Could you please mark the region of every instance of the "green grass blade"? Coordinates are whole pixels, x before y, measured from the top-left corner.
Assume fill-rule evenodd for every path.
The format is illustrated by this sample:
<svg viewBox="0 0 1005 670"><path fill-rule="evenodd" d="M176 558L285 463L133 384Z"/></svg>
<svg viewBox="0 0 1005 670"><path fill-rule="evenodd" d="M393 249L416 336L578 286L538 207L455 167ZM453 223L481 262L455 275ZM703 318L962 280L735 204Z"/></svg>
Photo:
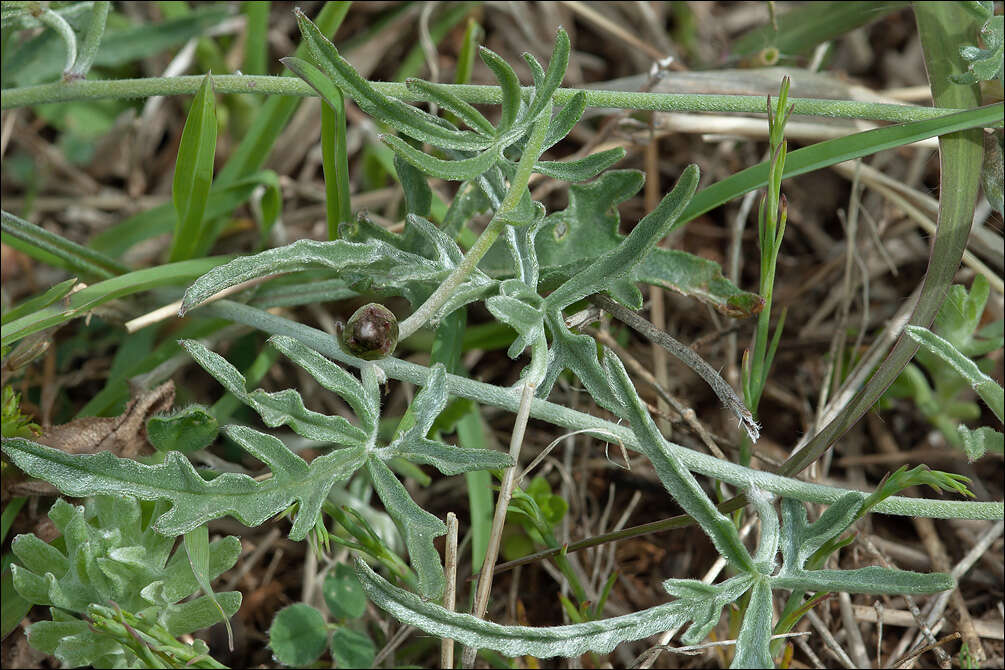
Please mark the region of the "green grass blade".
<svg viewBox="0 0 1005 670"><path fill-rule="evenodd" d="M75 243L2 210L0 217L3 242L37 259L81 276L89 280L107 279L129 271L128 267L103 254Z"/></svg>
<svg viewBox="0 0 1005 670"><path fill-rule="evenodd" d="M257 0L242 2L242 10L247 18L247 29L245 45L245 54L243 66L243 73L251 75L263 75L268 73L268 48L267 35L271 2Z"/></svg>
<svg viewBox="0 0 1005 670"><path fill-rule="evenodd" d="M190 259L196 255L198 247L208 245L204 238L208 231L203 225L207 201L213 178L213 163L215 154L217 134L217 124L214 95L211 74L207 74L191 105L182 134L175 169L172 191L172 198L177 217L170 256L172 262Z"/></svg>
<svg viewBox="0 0 1005 670"><path fill-rule="evenodd" d="M92 238L89 244L94 250L115 257L120 256L134 245L158 235L171 233L176 220L175 212L171 203L166 203L130 217ZM235 182L225 183L218 176L209 194L204 215L204 220L212 220L226 215L251 197L257 186L262 185L271 190L279 180L273 171L265 170L243 177Z"/></svg>
<svg viewBox="0 0 1005 670"><path fill-rule="evenodd" d="M788 153L782 178L786 179L839 163L932 137L972 128L989 127L1001 123L1005 104L998 103L956 113L935 119L910 122L862 132L844 137L822 142ZM770 164L766 161L735 174L697 193L679 220L679 226L722 204L753 190L766 186Z"/></svg>
<svg viewBox="0 0 1005 670"><path fill-rule="evenodd" d="M966 247L972 222L983 156L982 132L975 130L964 130L940 137L940 164L941 184L938 223L919 300L909 324L930 327L943 302ZM915 9L935 105L961 108L976 107L981 101L978 87L954 84L949 75L962 73L966 68L959 55L958 45L969 40L978 28L976 19L963 7L954 3L918 3ZM779 474L791 476L808 466L870 409L916 353L919 346L907 337L902 337L866 384L833 420L783 464ZM998 109L993 122L1000 122L1002 114L999 104L967 111L960 114Z"/></svg>
<svg viewBox="0 0 1005 670"><path fill-rule="evenodd" d="M77 278L71 278L52 287L41 295L30 298L24 301L15 308L5 311L0 319L0 325L4 325L38 310L48 306L68 294L73 287L77 282Z"/></svg>
<svg viewBox="0 0 1005 670"><path fill-rule="evenodd" d="M9 345L33 333L86 315L89 310L114 299L159 287L187 284L216 266L232 259L228 255L179 262L136 271L99 282L72 294L67 300L40 310L3 325L0 335L0 341L4 345Z"/></svg>
<svg viewBox="0 0 1005 670"><path fill-rule="evenodd" d="M910 3L904 2L861 2L840 1L836 2L817 2L795 8L777 18L777 32L771 23L756 28L739 38L732 46L733 55L749 56L769 47L777 48L784 55L809 54L817 45L836 38L858 27L880 19L890 13L901 9Z"/></svg>

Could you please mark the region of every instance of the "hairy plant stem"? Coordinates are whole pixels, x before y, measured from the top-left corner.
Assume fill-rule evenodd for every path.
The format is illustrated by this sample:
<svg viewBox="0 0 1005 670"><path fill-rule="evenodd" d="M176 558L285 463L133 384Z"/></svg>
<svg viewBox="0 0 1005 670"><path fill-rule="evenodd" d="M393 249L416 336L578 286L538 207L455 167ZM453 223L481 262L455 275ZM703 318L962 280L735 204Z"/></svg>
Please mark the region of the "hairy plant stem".
<svg viewBox="0 0 1005 670"><path fill-rule="evenodd" d="M244 324L271 334L282 334L295 338L331 359L354 367L375 364L389 377L425 387L431 373L429 368L391 357L371 362L356 358L342 351L337 342L325 332L255 308L228 300L222 300L199 308L201 315L217 317ZM816 484L743 467L669 442L667 447L692 471L742 487L754 485L763 490L807 502L831 504L847 493L847 489ZM952 501L892 496L872 508L871 512L896 515L995 520L1005 519L1004 503ZM640 443L630 428L535 397L530 403L530 416L568 429L589 431L598 439L610 442L613 436L625 446L638 452ZM519 408L519 400L512 390L447 373L447 389L450 394L516 412ZM739 495L721 511L733 511L746 503Z"/></svg>
<svg viewBox="0 0 1005 670"><path fill-rule="evenodd" d="M461 262L427 300L408 317L399 324L399 341L402 341L414 333L425 324L467 278L475 268L477 264L503 231L507 223L497 218L493 218L467 252Z"/></svg>
<svg viewBox="0 0 1005 670"><path fill-rule="evenodd" d="M474 606L472 614L476 617L483 618L487 609L495 565L501 544L507 509L514 489L519 468L519 457L536 385L533 381L523 384L518 410L510 443L509 454L515 465L506 470L501 484L494 514L485 558L479 576ZM468 668L473 666L477 648L466 647L462 655L462 667Z"/></svg>
<svg viewBox="0 0 1005 670"><path fill-rule="evenodd" d="M508 215L516 210L526 190L535 163L540 156L549 125L551 114L548 106L548 113L542 113L534 125L509 188L499 208L483 232L465 255L461 262L447 278L419 308L399 324L399 342L411 335L431 319L463 282L468 278L482 258L506 227Z"/></svg>
<svg viewBox="0 0 1005 670"><path fill-rule="evenodd" d="M90 99L131 98L171 95L190 95L196 92L204 77L200 75L175 77L155 77L139 79L95 80L50 83L4 90L0 95L0 108L5 109L48 103ZM710 112L765 113L764 96L703 94L676 94L583 89L588 107L675 112ZM794 113L802 115L898 122L931 119L961 111L960 109L807 98L790 98ZM294 77L238 75L213 75L214 89L219 94L245 93L310 97L318 95L307 83ZM474 104L499 104L503 97L498 86L445 84L445 88L465 101ZM407 101L417 102L425 99L399 82L369 82L378 92ZM567 104L581 89L558 88L553 97L553 104ZM525 88L528 96L533 89Z"/></svg>

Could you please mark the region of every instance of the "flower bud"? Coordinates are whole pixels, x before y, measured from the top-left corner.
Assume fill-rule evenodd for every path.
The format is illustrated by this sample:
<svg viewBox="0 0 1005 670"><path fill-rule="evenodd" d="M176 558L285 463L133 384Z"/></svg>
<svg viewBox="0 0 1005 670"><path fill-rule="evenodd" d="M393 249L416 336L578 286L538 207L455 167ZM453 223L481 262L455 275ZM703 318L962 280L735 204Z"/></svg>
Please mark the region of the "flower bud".
<svg viewBox="0 0 1005 670"><path fill-rule="evenodd" d="M344 328L339 334L339 344L345 352L365 360L374 360L388 356L395 350L398 338L398 324L395 315L385 307L376 303L369 303L356 311L350 318Z"/></svg>

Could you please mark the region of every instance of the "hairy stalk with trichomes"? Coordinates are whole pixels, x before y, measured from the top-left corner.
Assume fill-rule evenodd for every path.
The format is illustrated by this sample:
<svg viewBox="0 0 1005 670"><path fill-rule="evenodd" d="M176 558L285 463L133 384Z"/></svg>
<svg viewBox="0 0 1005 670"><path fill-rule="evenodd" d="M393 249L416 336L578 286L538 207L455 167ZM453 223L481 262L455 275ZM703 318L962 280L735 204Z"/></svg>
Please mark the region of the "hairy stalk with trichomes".
<svg viewBox="0 0 1005 670"><path fill-rule="evenodd" d="M334 109L346 94L365 112L392 131L380 137L394 152L409 211L402 235L391 234L360 217L351 222L339 215L338 238L325 242L305 240L220 265L199 278L184 295L182 314L226 289L251 279L311 269L327 271L338 294L401 295L414 307L395 330L385 307L362 310L342 335L345 348L324 333L267 312L269 294L260 288L243 294L249 305L220 299L199 311L271 333L270 344L351 406L356 422L308 410L297 391L247 391L245 377L222 357L195 341L182 342L193 359L271 427L283 426L331 448L308 464L273 436L245 426L226 426L226 435L268 467L272 476L260 481L231 472L205 479L179 450L167 450L161 463L149 465L104 454L73 456L20 437L3 441L3 452L27 473L45 479L70 496L113 494L159 501L149 527L166 538L198 531L208 521L228 514L253 527L284 511L293 515L290 539L334 539L355 549L357 576L373 602L407 624L466 645L465 662L481 647L510 655L575 656L588 651L606 653L619 643L691 624L682 639L689 644L700 642L719 621L721 610L742 598L749 599L732 662L735 667L771 666L772 592L930 593L953 587L951 576L868 567L855 570L822 570L822 561L847 542L842 533L866 512L1001 519L1003 505L899 498L892 494L918 482L967 494L962 477L918 470L893 476L869 496L752 470L668 443L659 432L618 357L591 337L568 328L565 312L602 293L628 310L642 308L640 283L673 286L734 316L755 314L761 300L730 285L702 259L655 246L679 223L698 186L698 167L687 167L670 193L624 237L619 232L615 206L639 190L642 176L630 170L607 170L625 155L619 148L565 163L540 159L545 151L567 135L583 114L589 93L560 91L571 45L561 29L547 70L528 54L534 85L523 89L509 64L486 48L479 55L500 82L488 98L502 106L496 126L469 103L476 90L408 80L398 94L435 103L468 129L404 103L363 79L308 18L296 13L308 58L289 57L283 62ZM616 439L647 457L670 495L708 536L735 575L718 585L677 578L663 582L673 601L624 616L550 628L503 626L483 620L495 551L513 486L525 424L531 416L608 440ZM392 470L406 473L413 464L431 464L447 476L480 469L504 470L493 526L494 543L483 567L473 616L436 605L444 590L444 570L432 541L447 532L442 521L417 505ZM529 347L531 358L515 388L502 388L447 373L442 364L424 367L382 355L395 344L380 338L396 332L401 339L475 301L518 334L506 353L515 360ZM517 412L509 453L452 447L430 436L450 394ZM335 509L332 491L363 469L402 537L410 560L407 566L362 519ZM691 470L740 486L760 519L760 538L751 554L732 522L702 489ZM386 445L378 436L382 379L403 379L423 387L409 407L412 417ZM616 424L546 401L555 383L569 370L599 404L625 424ZM547 214L526 188L532 172L572 182L568 209ZM429 176L463 182L441 222L431 222ZM489 224L464 255L454 239L480 213L491 213ZM329 533L322 510L336 516L357 542ZM360 557L367 557L419 593L394 586ZM816 522L809 523L803 501L830 503ZM3 106L14 104L39 91L4 92ZM750 413L738 401L731 409L753 429ZM698 267L713 278L680 279ZM360 369L359 379L332 360ZM194 566L197 578L216 571ZM226 615L234 603L216 605Z"/></svg>

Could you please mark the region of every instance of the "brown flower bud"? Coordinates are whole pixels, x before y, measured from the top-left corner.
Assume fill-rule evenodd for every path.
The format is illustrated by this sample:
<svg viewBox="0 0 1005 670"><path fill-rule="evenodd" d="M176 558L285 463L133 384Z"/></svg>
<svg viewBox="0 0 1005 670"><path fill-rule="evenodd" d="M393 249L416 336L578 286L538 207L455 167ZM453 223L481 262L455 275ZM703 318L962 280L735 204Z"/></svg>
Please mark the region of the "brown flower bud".
<svg viewBox="0 0 1005 670"><path fill-rule="evenodd" d="M365 360L374 360L388 356L395 350L398 338L398 326L396 316L385 307L376 303L370 303L358 309L351 317L339 334L339 344L345 352Z"/></svg>

